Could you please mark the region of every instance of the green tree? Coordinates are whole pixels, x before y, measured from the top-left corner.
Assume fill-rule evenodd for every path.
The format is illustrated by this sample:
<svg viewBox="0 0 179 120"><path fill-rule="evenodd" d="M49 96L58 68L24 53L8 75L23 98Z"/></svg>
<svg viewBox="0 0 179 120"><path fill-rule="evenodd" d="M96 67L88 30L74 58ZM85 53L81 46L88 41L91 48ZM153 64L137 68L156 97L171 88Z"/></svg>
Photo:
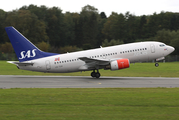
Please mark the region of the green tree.
<svg viewBox="0 0 179 120"><path fill-rule="evenodd" d="M147 38L146 35L147 32L146 31L147 19L145 15L144 15L140 17L139 20L138 24L139 24L138 28L137 29L137 35L138 39L143 39Z"/></svg>
<svg viewBox="0 0 179 120"><path fill-rule="evenodd" d="M65 45L75 45L75 27L76 17L79 16L77 13L70 13L68 12L64 14L64 20L65 28L64 26L65 34L64 32L65 36Z"/></svg>
<svg viewBox="0 0 179 120"><path fill-rule="evenodd" d="M124 35L123 41L126 43L130 43L135 41L137 34L137 29L138 25L137 21L138 23L136 16L131 14L128 12L126 12L124 18L125 16L125 30L126 28Z"/></svg>
<svg viewBox="0 0 179 120"><path fill-rule="evenodd" d="M58 53L64 53L71 52L80 51L81 49L75 46L64 46L66 47L61 47L58 49Z"/></svg>
<svg viewBox="0 0 179 120"><path fill-rule="evenodd" d="M171 28L170 26L171 30L175 30L175 31L179 30L179 13L173 13L171 20Z"/></svg>
<svg viewBox="0 0 179 120"><path fill-rule="evenodd" d="M18 10L16 11L15 11L8 13L5 24L5 26L13 26L25 36L31 41L34 43L37 43L43 41L47 41L48 39L48 37L45 30L46 30L46 27L44 22L37 19L39 18L34 14L32 13L28 10Z"/></svg>
<svg viewBox="0 0 179 120"><path fill-rule="evenodd" d="M172 37L171 35L171 31L170 30L166 30L165 29L158 31L156 36L155 36L157 41L164 42L166 44L170 44L170 41Z"/></svg>
<svg viewBox="0 0 179 120"><path fill-rule="evenodd" d="M64 29L65 25L64 27L64 15L62 14L62 10L57 7L54 7L47 10L47 12L46 21L48 26L46 32L47 30L47 34L49 38L49 42L51 45L56 47L63 46L65 45L65 41L64 37L65 39Z"/></svg>
<svg viewBox="0 0 179 120"><path fill-rule="evenodd" d="M0 51L4 53L13 53L14 51L13 47L12 47L11 43L7 42L3 43L5 44L0 44Z"/></svg>
<svg viewBox="0 0 179 120"><path fill-rule="evenodd" d="M105 13L106 12L102 12L101 11L100 16L102 19L107 19L107 17Z"/></svg>
<svg viewBox="0 0 179 120"><path fill-rule="evenodd" d="M154 14L150 16L148 21L147 24L146 28L147 26L147 32L146 30L147 34L146 37L149 38L155 36L157 31L160 30L157 28L161 27L156 23L158 22L158 18L156 13L154 13Z"/></svg>
<svg viewBox="0 0 179 120"><path fill-rule="evenodd" d="M179 31L173 31L175 30L172 31L163 29L163 30L158 31L156 37L155 35L155 40L158 41L159 41L172 46L176 49L175 50L172 54L178 54L179 52Z"/></svg>
<svg viewBox="0 0 179 120"><path fill-rule="evenodd" d="M48 52L50 48L50 44L46 43L48 42L41 41L43 42L40 42L37 44L36 45L39 49L43 51Z"/></svg>
<svg viewBox="0 0 179 120"><path fill-rule="evenodd" d="M113 12L112 13L109 17L105 23L103 28L102 31L102 32L105 36L105 38L110 39L114 38L115 36L113 32L116 32L112 29L115 29L113 27L115 23L116 21L117 23L117 20L118 14Z"/></svg>
<svg viewBox="0 0 179 120"><path fill-rule="evenodd" d="M98 10L92 6L88 5L84 7L83 7L81 12L80 14L80 18L82 22L82 31L81 31L83 36L83 40L82 45L83 43L86 47L87 44L92 46L91 47L91 48L95 47L97 43L97 36L99 32L98 29L98 21L99 17Z"/></svg>
<svg viewBox="0 0 179 120"><path fill-rule="evenodd" d="M47 7L43 5L39 7L36 5L30 4L32 5L26 6L24 6L19 9L22 10L28 10L32 12L30 13L36 14L34 15L38 16L39 21L40 20L43 20L45 23L46 19L47 13L48 8Z"/></svg>
<svg viewBox="0 0 179 120"><path fill-rule="evenodd" d="M102 44L102 47L106 47L110 46L119 45L125 43L123 41L111 39L113 40L109 41L106 39L105 39Z"/></svg>
<svg viewBox="0 0 179 120"><path fill-rule="evenodd" d="M3 38L4 30L4 24L6 16L6 12L0 9L0 43L4 43L5 42Z"/></svg>
<svg viewBox="0 0 179 120"><path fill-rule="evenodd" d="M119 14L112 12L112 16L111 14L104 25L104 27L102 31L102 32L105 36L105 38L110 39L121 39L121 40L125 39L126 29L126 25L125 18L123 14Z"/></svg>
<svg viewBox="0 0 179 120"><path fill-rule="evenodd" d="M177 31L173 31L175 30L171 31L170 36L171 36L170 45L174 47L175 49L175 50L172 54L178 55L179 53L179 30Z"/></svg>
<svg viewBox="0 0 179 120"><path fill-rule="evenodd" d="M100 15L100 17L98 21L98 29L97 42L97 46L103 45L102 44L102 43L105 38L105 36L102 32L102 31L104 27L105 22L106 24L107 18L104 12L101 12Z"/></svg>
<svg viewBox="0 0 179 120"><path fill-rule="evenodd" d="M75 29L74 27L75 34L75 38L74 45L78 46L76 47L81 47L83 43L83 29L82 31L83 22L81 18L80 14L76 13L74 14L73 15L73 20L75 24Z"/></svg>

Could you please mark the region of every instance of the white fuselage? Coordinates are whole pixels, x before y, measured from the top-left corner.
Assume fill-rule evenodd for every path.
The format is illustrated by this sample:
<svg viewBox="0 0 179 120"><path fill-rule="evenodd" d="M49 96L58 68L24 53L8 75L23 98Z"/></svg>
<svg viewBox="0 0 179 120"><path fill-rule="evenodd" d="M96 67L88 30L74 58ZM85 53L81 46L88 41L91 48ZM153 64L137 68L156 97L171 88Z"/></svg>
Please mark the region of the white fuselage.
<svg viewBox="0 0 179 120"><path fill-rule="evenodd" d="M130 63L140 62L149 61L166 56L172 52L173 52L174 48L170 46L168 46L160 42L141 42L137 43L133 43L108 47L94 49L90 50L75 52L71 53L61 54L49 57L46 57L29 61L30 62L34 63L33 65L29 66L17 66L21 69L34 71L45 72L64 73L68 72L72 72L83 71L79 68L87 63L83 62L85 61L78 59L81 57L85 57L95 59L104 59L108 60L121 59L125 58L129 59Z"/></svg>

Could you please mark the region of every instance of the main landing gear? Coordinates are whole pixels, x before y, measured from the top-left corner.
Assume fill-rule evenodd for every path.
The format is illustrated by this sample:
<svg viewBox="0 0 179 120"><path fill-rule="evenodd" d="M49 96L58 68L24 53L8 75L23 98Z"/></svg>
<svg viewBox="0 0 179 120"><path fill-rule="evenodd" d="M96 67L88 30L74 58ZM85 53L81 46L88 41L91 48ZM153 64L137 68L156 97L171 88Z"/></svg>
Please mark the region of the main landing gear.
<svg viewBox="0 0 179 120"><path fill-rule="evenodd" d="M93 72L92 71L91 75L94 79L95 77L98 78L100 77L100 74L98 70L97 71L96 73L94 69Z"/></svg>

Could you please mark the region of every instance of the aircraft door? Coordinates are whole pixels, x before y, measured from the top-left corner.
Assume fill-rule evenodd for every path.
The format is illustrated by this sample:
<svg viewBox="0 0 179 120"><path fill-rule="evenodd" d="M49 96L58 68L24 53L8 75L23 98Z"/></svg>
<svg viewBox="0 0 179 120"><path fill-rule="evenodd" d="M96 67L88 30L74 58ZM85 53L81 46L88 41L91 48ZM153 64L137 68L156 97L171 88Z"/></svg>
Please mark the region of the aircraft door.
<svg viewBox="0 0 179 120"><path fill-rule="evenodd" d="M45 62L46 66L46 70L50 70L51 68L50 61L48 60Z"/></svg>
<svg viewBox="0 0 179 120"><path fill-rule="evenodd" d="M151 52L151 53L155 53L155 45L154 44L150 44Z"/></svg>

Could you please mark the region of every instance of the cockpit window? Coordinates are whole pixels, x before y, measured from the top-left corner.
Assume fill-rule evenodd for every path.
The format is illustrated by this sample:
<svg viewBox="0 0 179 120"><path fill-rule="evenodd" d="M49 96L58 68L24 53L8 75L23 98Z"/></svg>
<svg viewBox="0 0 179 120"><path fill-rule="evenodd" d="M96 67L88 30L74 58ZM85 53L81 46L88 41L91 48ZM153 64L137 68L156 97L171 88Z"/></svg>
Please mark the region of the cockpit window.
<svg viewBox="0 0 179 120"><path fill-rule="evenodd" d="M163 47L165 46L165 44L161 44L158 46Z"/></svg>

